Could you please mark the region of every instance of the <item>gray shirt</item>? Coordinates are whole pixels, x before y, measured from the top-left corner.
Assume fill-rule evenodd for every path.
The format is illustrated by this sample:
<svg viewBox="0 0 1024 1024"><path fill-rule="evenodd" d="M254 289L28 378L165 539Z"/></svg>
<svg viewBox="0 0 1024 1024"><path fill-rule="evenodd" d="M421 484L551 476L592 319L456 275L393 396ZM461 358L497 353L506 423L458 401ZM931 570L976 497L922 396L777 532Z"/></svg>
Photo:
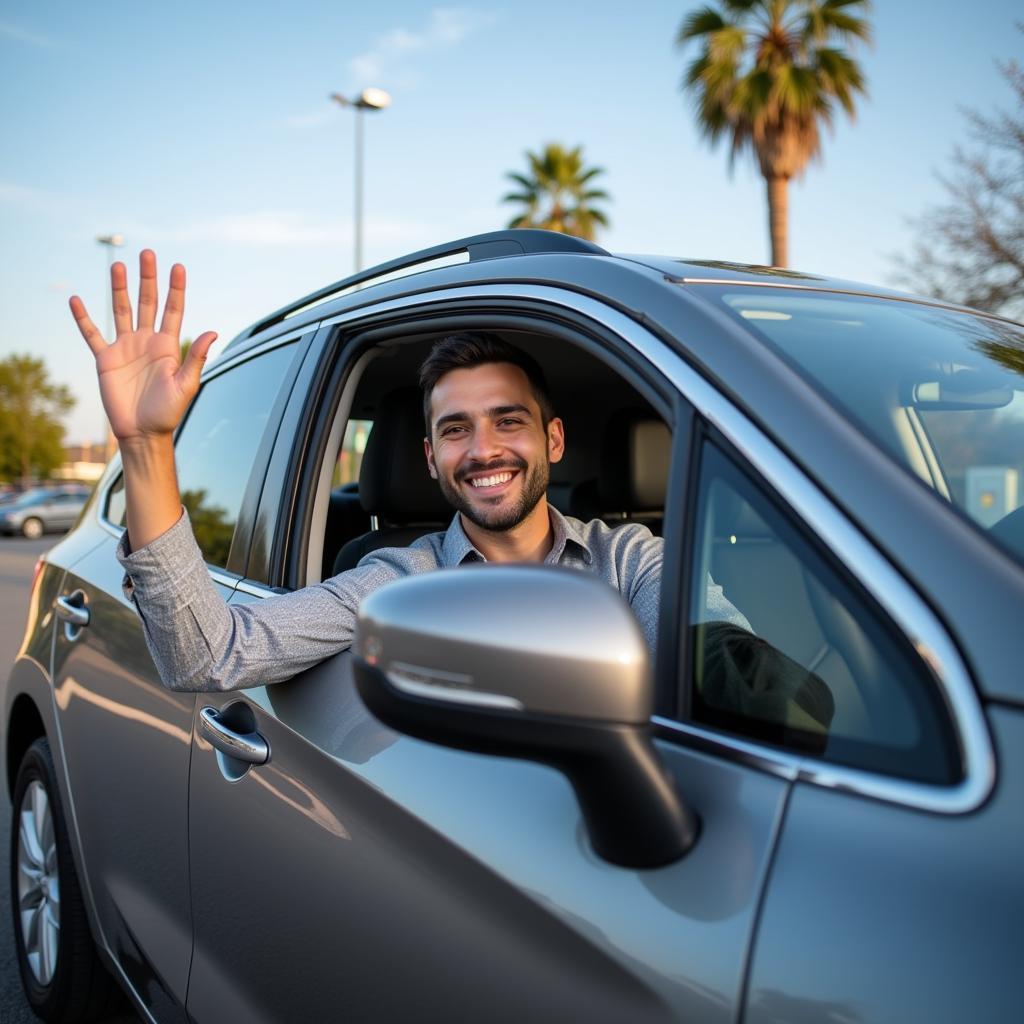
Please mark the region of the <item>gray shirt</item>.
<svg viewBox="0 0 1024 1024"><path fill-rule="evenodd" d="M175 526L140 550L128 553L127 534L118 546L117 556L125 570L124 592L137 606L148 645L164 685L173 690L225 691L280 682L351 646L361 598L397 578L486 559L468 539L457 513L447 531L423 536L407 547L379 549L364 557L354 569L296 591L248 603L227 604L216 591L184 511ZM611 527L597 519L588 523L564 516L548 505L555 540L545 562L589 571L619 591L635 613L653 652L656 639L663 542L639 523ZM750 625L709 578L704 618L729 621L748 629Z"/></svg>

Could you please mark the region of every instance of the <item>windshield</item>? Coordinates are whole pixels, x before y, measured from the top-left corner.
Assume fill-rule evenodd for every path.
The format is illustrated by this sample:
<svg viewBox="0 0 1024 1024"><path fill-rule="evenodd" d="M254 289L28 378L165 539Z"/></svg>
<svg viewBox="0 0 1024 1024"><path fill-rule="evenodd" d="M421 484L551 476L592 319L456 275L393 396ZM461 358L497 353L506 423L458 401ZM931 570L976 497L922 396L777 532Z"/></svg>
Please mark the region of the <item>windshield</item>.
<svg viewBox="0 0 1024 1024"><path fill-rule="evenodd" d="M903 465L1024 561L1024 391L1024 329L1007 322L909 302L764 288L716 287L714 292L732 316L782 354L835 401Z"/></svg>

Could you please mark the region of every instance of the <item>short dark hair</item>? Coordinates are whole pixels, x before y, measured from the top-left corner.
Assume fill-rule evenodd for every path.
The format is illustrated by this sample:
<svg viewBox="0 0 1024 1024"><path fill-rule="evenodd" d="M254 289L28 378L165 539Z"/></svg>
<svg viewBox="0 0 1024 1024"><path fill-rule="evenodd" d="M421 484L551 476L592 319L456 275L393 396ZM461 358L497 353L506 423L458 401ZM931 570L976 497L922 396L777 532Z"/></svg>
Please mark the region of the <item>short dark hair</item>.
<svg viewBox="0 0 1024 1024"><path fill-rule="evenodd" d="M495 334L481 330L448 335L435 342L430 353L419 368L419 383L423 393L423 407L427 436L431 435L430 403L433 389L444 374L457 369L469 369L492 363L508 363L520 368L527 376L532 394L540 409L544 431L555 414L543 372L539 364L528 354L505 341Z"/></svg>

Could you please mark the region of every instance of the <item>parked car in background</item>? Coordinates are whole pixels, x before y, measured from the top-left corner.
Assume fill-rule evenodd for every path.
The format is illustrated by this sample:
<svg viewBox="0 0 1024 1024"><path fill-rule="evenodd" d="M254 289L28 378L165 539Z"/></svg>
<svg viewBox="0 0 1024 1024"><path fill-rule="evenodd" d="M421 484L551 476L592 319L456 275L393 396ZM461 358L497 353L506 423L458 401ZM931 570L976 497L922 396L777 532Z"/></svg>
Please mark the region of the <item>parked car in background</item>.
<svg viewBox="0 0 1024 1024"><path fill-rule="evenodd" d="M7 535L19 534L34 540L49 532L64 532L72 526L86 504L90 491L86 488L61 487L32 489L0 504L0 532Z"/></svg>
<svg viewBox="0 0 1024 1024"><path fill-rule="evenodd" d="M996 317L807 273L657 257L620 257L568 236L510 230L450 243L365 272L300 299L241 333L212 364L174 443L182 493L214 585L230 604L265 600L352 567L367 552L444 528L451 518L423 464L423 419L415 369L438 337L464 329L494 330L541 362L567 432L567 456L553 467L549 501L572 516L644 523L665 539L657 655L649 660L628 607L598 579L544 566L464 568L400 580L364 601L356 647L284 682L226 694L169 692L159 682L113 552L125 526L120 463L109 465L75 530L45 556L32 589L24 645L0 695L7 785L13 801L12 877L17 955L29 1003L47 1021L99 1018L113 977L148 1020L210 1022L464 1020L953 1022L1015 1020L1024 997L1019 958L1024 899L1024 511L1024 328ZM709 575L754 628L727 635L704 613Z"/></svg>

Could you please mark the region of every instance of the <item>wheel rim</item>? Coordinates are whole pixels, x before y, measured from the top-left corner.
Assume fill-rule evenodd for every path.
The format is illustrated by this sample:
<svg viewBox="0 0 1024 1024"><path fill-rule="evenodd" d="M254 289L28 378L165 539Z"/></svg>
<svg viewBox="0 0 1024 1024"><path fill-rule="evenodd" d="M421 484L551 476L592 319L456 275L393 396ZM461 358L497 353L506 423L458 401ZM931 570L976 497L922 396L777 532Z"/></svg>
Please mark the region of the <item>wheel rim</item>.
<svg viewBox="0 0 1024 1024"><path fill-rule="evenodd" d="M31 539L37 539L42 536L43 530L43 524L37 519L32 518L25 521L23 528L24 535Z"/></svg>
<svg viewBox="0 0 1024 1024"><path fill-rule="evenodd" d="M17 862L18 916L26 959L37 982L45 987L52 979L56 968L60 930L60 900L56 840L52 813L46 789L39 781L33 780L25 791L19 812Z"/></svg>

